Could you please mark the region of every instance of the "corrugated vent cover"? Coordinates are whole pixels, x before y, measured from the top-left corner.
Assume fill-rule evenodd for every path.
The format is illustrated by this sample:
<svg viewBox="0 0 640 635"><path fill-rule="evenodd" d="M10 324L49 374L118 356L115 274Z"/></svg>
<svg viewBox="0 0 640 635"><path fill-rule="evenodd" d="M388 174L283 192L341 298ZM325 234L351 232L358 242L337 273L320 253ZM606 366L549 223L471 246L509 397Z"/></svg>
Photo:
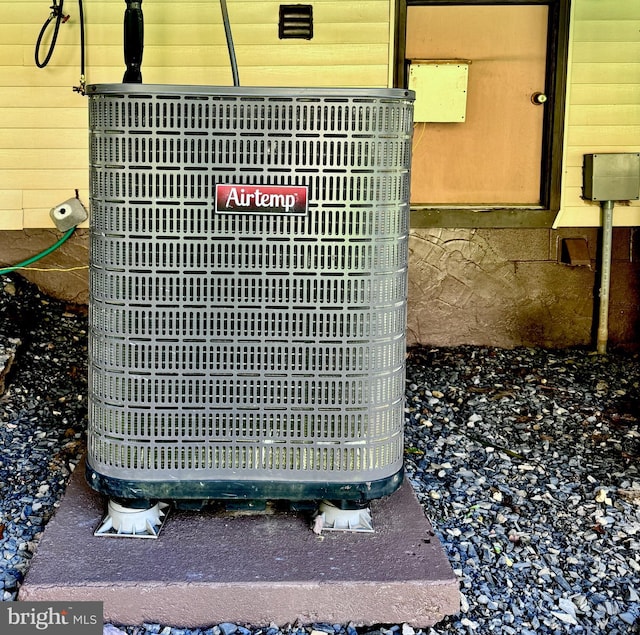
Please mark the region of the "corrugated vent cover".
<svg viewBox="0 0 640 635"><path fill-rule="evenodd" d="M279 24L279 39L313 39L313 10L311 5L280 5Z"/></svg>

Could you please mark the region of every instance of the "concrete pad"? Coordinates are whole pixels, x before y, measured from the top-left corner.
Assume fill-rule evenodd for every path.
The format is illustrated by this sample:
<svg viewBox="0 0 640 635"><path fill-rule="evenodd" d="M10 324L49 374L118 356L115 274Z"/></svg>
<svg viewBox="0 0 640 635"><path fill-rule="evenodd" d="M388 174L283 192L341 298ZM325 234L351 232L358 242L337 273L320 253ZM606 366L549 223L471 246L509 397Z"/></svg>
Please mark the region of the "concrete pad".
<svg viewBox="0 0 640 635"><path fill-rule="evenodd" d="M372 503L375 533L324 532L320 537L310 530L310 516L303 514L242 515L211 511L199 512L172 511L158 539L93 537L93 530L98 526L105 508L105 499L89 488L84 479L84 464L78 465L59 509L48 525L19 594L19 600L38 601L103 601L105 621L117 624L136 625L147 622L183 627L208 626L222 622L257 625L324 622L362 625L407 623L416 627L427 627L460 610L458 584L448 561L408 481L394 495Z"/></svg>

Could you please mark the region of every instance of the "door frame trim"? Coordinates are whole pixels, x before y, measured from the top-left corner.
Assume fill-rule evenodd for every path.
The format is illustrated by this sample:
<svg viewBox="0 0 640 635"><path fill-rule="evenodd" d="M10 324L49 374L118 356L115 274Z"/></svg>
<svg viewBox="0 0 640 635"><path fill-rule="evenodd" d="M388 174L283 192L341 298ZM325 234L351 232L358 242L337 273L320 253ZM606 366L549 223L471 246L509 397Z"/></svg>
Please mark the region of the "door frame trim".
<svg viewBox="0 0 640 635"><path fill-rule="evenodd" d="M545 81L549 107L545 107L543 126L540 199L542 204L538 206L515 206L511 207L455 205L441 206L411 205L411 227L551 227L560 209L567 78L568 65L570 0L396 0L396 27L394 73L394 86L405 88L407 83L406 58L406 40L407 10L409 6L478 5L548 5L546 77Z"/></svg>

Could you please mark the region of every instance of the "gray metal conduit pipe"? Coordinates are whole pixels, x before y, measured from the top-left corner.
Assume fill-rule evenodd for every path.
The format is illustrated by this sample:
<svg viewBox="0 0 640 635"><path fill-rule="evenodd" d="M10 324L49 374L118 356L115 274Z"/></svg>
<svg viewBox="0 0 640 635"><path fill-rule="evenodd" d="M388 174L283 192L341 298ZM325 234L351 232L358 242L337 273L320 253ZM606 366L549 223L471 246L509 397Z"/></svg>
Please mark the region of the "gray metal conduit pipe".
<svg viewBox="0 0 640 635"><path fill-rule="evenodd" d="M609 298L612 264L613 210L615 201L640 200L640 152L628 152L626 153L593 153L584 155L583 172L583 199L600 203L602 214L602 241L600 275L599 310L596 349L598 354L606 354L608 339L608 326Z"/></svg>
<svg viewBox="0 0 640 635"><path fill-rule="evenodd" d="M599 315L597 335L597 352L600 354L605 354L607 349L608 333L609 295L610 288L612 255L613 211L614 202L610 200L601 202L602 214L602 248L599 302Z"/></svg>

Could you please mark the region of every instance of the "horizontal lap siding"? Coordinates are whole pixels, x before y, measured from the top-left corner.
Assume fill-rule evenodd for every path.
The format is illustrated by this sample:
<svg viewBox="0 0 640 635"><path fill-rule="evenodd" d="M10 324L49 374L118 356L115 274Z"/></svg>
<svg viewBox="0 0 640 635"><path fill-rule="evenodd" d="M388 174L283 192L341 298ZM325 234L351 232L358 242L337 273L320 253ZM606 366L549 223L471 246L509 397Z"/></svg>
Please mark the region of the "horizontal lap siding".
<svg viewBox="0 0 640 635"><path fill-rule="evenodd" d="M52 60L45 69L35 68L34 47L39 31L50 10L41 0L23 0L14 3L4 2L0 38L0 230L53 226L48 214L50 208L71 196L77 188L84 203L88 201L88 140L86 99L71 90L79 81L79 31L77 2L65 2L65 10L72 18L62 25ZM228 6L242 85L250 86L388 86L391 44L390 8L394 3L387 0L311 0L314 12L314 37L311 41L278 39L279 2L264 0L228 0ZM142 70L145 83L230 85L232 81L219 3L207 2L156 0L142 4L145 22L145 46ZM121 81L124 70L122 42L122 25L125 3L121 0L109 0L85 3L88 83L112 83Z"/></svg>
<svg viewBox="0 0 640 635"><path fill-rule="evenodd" d="M598 204L585 202L581 197L583 154L615 152L640 152L640 1L620 0L574 0L572 23L566 129L562 209L557 221L557 226L596 226L600 224L600 209ZM616 225L640 225L640 204L636 200L628 206L615 206L614 221Z"/></svg>

